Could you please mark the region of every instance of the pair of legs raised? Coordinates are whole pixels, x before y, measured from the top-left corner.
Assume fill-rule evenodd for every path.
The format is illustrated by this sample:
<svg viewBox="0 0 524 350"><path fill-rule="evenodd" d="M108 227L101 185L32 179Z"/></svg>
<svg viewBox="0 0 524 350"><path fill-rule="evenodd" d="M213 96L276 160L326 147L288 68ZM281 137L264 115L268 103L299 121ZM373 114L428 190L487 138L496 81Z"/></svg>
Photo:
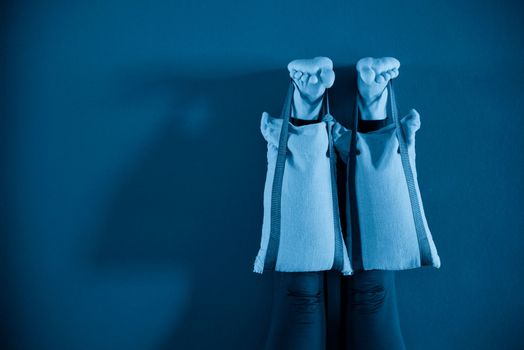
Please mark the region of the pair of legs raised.
<svg viewBox="0 0 524 350"><path fill-rule="evenodd" d="M397 308L395 284L395 271L372 270L358 272L342 279L342 290L341 349L348 350L406 350L405 345L402 337ZM326 330L325 297L324 282L326 277L324 271L314 272L282 272L274 271L274 290L272 319L268 336L263 350L326 350Z"/></svg>
<svg viewBox="0 0 524 350"><path fill-rule="evenodd" d="M344 350L405 350L398 315L395 284L395 271L370 270L357 272L353 275L342 277L342 332L341 343ZM326 343L325 272L282 272L274 271L274 291L272 319L268 336L264 350L325 350ZM294 93L293 113L296 118L308 120L316 119L320 111L322 96L325 90L333 85L335 78L332 61L326 57L317 57L313 59L301 59L290 62L288 68L291 77L298 87ZM398 76L400 64L397 59L389 57L375 59L368 56L357 62L359 100L362 120L381 120L386 118L387 83Z"/></svg>
<svg viewBox="0 0 524 350"><path fill-rule="evenodd" d="M288 65L290 75L299 89L295 89L293 109L295 118L314 120L320 112L322 96L325 90L333 85L335 78L332 61L326 57L318 57L311 59L299 59L291 61ZM369 57L358 60L356 67L358 74L358 90L361 97L361 101L362 120L371 120L386 119L387 90L385 88L389 80L397 77L399 73L400 62L392 57L374 58Z"/></svg>

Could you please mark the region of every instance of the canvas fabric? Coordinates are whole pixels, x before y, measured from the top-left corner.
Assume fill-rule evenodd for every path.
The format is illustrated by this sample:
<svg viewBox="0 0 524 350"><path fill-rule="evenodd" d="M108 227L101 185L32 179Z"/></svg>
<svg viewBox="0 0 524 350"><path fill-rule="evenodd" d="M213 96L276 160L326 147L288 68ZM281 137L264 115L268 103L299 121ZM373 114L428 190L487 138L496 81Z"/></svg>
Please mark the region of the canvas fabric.
<svg viewBox="0 0 524 350"><path fill-rule="evenodd" d="M336 121L333 130L333 137L336 148L347 167L346 200L346 210L347 226L345 238L352 267L355 271L372 269L401 270L425 266L440 267L441 262L425 215L419 188L416 168L415 135L421 124L419 114L413 109L405 116L399 119L392 82L388 87L391 112L387 118L391 121L384 127L368 133L355 132L347 129ZM359 109L358 94L352 130L358 130Z"/></svg>
<svg viewBox="0 0 524 350"><path fill-rule="evenodd" d="M334 269L345 275L353 274L340 226L336 181L336 154L331 133L336 121L330 113L327 91L324 95L322 110L319 123L296 126L289 121L293 94L295 85L291 82L281 115L275 118L265 111L261 116L260 130L267 143L267 169L263 201L264 211L260 247L254 262L253 271L259 273L268 270L288 272L320 271Z"/></svg>

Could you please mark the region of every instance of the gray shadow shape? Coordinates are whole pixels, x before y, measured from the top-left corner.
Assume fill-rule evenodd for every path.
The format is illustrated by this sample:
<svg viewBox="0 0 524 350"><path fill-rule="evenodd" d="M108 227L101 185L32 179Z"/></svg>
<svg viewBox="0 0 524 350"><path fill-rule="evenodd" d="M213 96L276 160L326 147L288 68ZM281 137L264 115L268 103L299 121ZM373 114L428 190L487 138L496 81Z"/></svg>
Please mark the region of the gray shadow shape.
<svg viewBox="0 0 524 350"><path fill-rule="evenodd" d="M255 348L263 344L270 320L272 293L272 273L259 275L252 272L254 258L259 247L263 209L262 205L266 166L266 146L259 129L261 112L279 113L287 87L287 71L268 71L227 78L202 78L186 76L171 76L169 70L153 73L149 70L136 69L133 74L125 78L128 94L121 98L131 100L166 94L173 96L173 105L167 117L169 122L157 136L151 149L120 181L106 221L98 231L100 235L93 259L94 267L103 270L114 265L127 270L137 265L150 267L172 267L186 272L190 277L190 297L187 301L187 310L169 336L158 349L198 349L219 347L234 349ZM335 84L330 90L332 112L341 123L347 126L353 107L356 84L354 67L337 67ZM336 342L338 300L329 303L328 336L330 345ZM343 199L344 167L339 167L339 190ZM329 288L338 291L338 282L334 280Z"/></svg>

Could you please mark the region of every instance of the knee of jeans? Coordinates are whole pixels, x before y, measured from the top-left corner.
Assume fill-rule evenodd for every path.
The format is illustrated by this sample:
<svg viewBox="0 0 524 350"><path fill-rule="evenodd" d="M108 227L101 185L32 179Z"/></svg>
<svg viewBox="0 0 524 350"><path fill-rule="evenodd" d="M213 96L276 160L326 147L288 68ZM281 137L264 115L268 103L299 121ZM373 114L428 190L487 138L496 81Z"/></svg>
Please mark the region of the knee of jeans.
<svg viewBox="0 0 524 350"><path fill-rule="evenodd" d="M316 320L316 316L322 309L324 296L322 290L305 290L289 289L287 292L287 302L295 317L295 323L301 323L310 324Z"/></svg>
<svg viewBox="0 0 524 350"><path fill-rule="evenodd" d="M288 298L292 299L293 303L296 305L316 305L320 304L323 300L323 288L321 280L318 280L314 278L302 278L294 281L294 282L287 286L287 290L286 290Z"/></svg>
<svg viewBox="0 0 524 350"><path fill-rule="evenodd" d="M365 288L352 288L353 300L352 302L354 310L362 314L370 314L378 312L382 308L385 303L387 292L384 286L375 284L369 286Z"/></svg>

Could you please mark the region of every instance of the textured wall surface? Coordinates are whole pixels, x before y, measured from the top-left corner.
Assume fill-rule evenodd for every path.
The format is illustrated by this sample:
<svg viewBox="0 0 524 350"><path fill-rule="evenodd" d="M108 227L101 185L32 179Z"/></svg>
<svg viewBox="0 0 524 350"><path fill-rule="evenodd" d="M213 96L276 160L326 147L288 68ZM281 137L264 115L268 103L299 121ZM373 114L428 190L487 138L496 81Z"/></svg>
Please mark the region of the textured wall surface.
<svg viewBox="0 0 524 350"><path fill-rule="evenodd" d="M335 117L348 126L354 90L354 63L363 56L395 56L402 64L395 88L402 113L413 107L420 112L422 125L417 136L417 167L428 221L442 261L441 269L415 269L396 274L402 327L408 349L519 349L524 323L523 281L523 175L524 12L517 1L276 1L97 1L19 1L2 4L0 144L1 154L1 294L2 349L45 350L127 349L259 349L269 326L272 274L254 275L252 265L260 240L266 145L258 129L262 111L279 112L287 86L287 61L322 55L333 59L337 76L332 97Z"/></svg>

